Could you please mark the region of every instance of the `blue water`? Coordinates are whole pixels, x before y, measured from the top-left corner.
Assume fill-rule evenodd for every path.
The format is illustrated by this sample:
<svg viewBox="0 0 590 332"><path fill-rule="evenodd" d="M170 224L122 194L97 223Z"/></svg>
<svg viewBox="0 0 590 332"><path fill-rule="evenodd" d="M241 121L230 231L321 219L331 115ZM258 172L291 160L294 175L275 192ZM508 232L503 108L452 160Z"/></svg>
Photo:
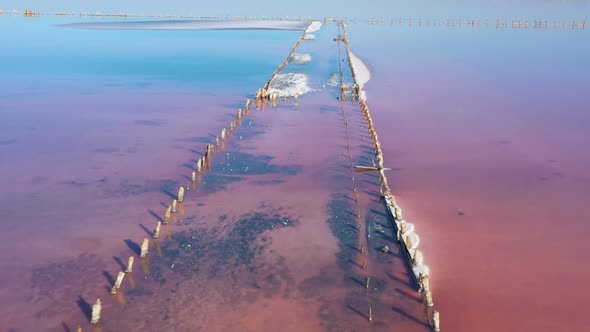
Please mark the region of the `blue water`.
<svg viewBox="0 0 590 332"><path fill-rule="evenodd" d="M70 83L74 80L78 84L130 85L145 84L179 85L194 87L200 90L212 90L227 86L227 82L232 82L232 87L238 88L260 86L276 68L301 33L297 31L259 31L255 30L241 31L144 31L88 30L60 27L59 24L77 22L81 19L45 17L28 19L21 17L0 17L0 30L3 36L0 57L0 86L13 86L16 81L30 85L41 86L64 80Z"/></svg>

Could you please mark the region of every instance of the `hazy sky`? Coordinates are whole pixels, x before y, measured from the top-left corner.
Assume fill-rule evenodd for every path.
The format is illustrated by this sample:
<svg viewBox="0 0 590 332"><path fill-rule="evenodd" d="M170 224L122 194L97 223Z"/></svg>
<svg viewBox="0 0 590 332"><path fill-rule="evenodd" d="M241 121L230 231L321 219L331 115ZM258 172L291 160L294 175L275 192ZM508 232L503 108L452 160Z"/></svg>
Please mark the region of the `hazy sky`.
<svg viewBox="0 0 590 332"><path fill-rule="evenodd" d="M364 17L379 16L394 17L407 15L420 16L446 15L465 16L492 17L499 15L522 16L540 15L565 16L575 16L574 18L590 17L590 0L473 0L469 1L451 0L416 0L412 1L392 0L291 0L287 1L251 0L211 0L207 1L197 0L0 0L0 9L6 10L31 8L39 10L96 11L121 12L144 14L174 14L204 16L216 15L299 16L308 16L321 17L326 16L355 17Z"/></svg>

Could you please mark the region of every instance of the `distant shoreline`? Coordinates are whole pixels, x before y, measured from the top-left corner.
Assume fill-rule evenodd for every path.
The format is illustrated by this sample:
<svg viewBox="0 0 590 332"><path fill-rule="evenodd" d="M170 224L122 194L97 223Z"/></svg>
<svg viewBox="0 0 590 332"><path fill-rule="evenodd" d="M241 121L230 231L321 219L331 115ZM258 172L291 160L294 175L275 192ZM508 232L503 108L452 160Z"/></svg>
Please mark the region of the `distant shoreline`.
<svg viewBox="0 0 590 332"><path fill-rule="evenodd" d="M237 21L217 20L167 20L165 21L151 21L119 22L89 22L65 24L59 25L62 27L84 29L111 30L280 30L303 31L309 26L309 21L284 21L280 20L268 21L236 20Z"/></svg>

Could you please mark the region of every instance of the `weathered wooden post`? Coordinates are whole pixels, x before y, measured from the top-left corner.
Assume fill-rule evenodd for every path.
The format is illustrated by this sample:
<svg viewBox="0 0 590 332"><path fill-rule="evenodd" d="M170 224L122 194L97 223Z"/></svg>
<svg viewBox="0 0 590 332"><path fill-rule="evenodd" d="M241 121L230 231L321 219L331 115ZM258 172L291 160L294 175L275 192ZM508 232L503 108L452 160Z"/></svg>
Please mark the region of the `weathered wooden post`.
<svg viewBox="0 0 590 332"><path fill-rule="evenodd" d="M153 231L153 238L155 239L159 238L159 236L161 228L162 222L158 221L156 228Z"/></svg>
<svg viewBox="0 0 590 332"><path fill-rule="evenodd" d="M412 239L410 235L407 235L405 239L405 243L408 250L413 248L413 246Z"/></svg>
<svg viewBox="0 0 590 332"><path fill-rule="evenodd" d="M95 303L92 307L91 321L89 322L92 324L97 324L100 320L102 307L100 299L97 299Z"/></svg>
<svg viewBox="0 0 590 332"><path fill-rule="evenodd" d="M400 223L400 232L403 233L401 234L406 233L407 229L407 222L405 220L401 220Z"/></svg>
<svg viewBox="0 0 590 332"><path fill-rule="evenodd" d="M423 256L420 250L418 249L416 249L412 258L412 264L415 266L422 265L423 263Z"/></svg>
<svg viewBox="0 0 590 332"><path fill-rule="evenodd" d="M425 298L425 303L427 307L432 307L433 305L433 303L432 294L430 290L428 290L424 292Z"/></svg>
<svg viewBox="0 0 590 332"><path fill-rule="evenodd" d="M127 273L131 273L133 271L134 257L132 256L130 256L128 260L128 263L125 272Z"/></svg>
<svg viewBox="0 0 590 332"><path fill-rule="evenodd" d="M148 238L144 238L144 239L141 246L140 257L146 257L147 253L148 255L149 247L149 240Z"/></svg>
<svg viewBox="0 0 590 332"><path fill-rule="evenodd" d="M440 316L438 311L434 311L433 314L433 329L435 332L439 332L440 330Z"/></svg>
<svg viewBox="0 0 590 332"><path fill-rule="evenodd" d="M394 208L395 216L395 220L398 221L404 220L403 219L402 210L399 206L395 206Z"/></svg>
<svg viewBox="0 0 590 332"><path fill-rule="evenodd" d="M164 216L164 220L163 222L164 224L168 224L171 214L172 210L172 209L171 205L170 207L169 205L165 212Z"/></svg>
<svg viewBox="0 0 590 332"><path fill-rule="evenodd" d="M122 283L125 273L121 271L120 271L117 276L115 283L113 286L111 290L111 294L116 294Z"/></svg>
<svg viewBox="0 0 590 332"><path fill-rule="evenodd" d="M185 190L183 186L182 185L179 189L177 197L178 202L183 202L185 193Z"/></svg>

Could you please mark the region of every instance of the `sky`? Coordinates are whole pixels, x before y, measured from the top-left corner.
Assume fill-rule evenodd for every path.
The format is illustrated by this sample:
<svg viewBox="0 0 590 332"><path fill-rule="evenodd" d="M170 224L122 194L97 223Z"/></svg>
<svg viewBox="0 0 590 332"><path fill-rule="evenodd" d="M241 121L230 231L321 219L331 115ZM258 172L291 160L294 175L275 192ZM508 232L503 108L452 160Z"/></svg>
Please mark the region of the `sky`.
<svg viewBox="0 0 590 332"><path fill-rule="evenodd" d="M472 16L489 18L500 16L507 18L537 15L580 19L590 15L590 0L473 0L469 1L453 0L416 0L412 1L402 0L294 0L273 2L266 0L217 0L213 1L191 0L36 0L0 0L0 9L6 10L19 9L31 9L45 11L85 11L126 12L132 14L161 14L207 16L283 16L322 17L326 16L363 18L370 17L387 17L410 16L419 17L448 15L465 17Z"/></svg>

